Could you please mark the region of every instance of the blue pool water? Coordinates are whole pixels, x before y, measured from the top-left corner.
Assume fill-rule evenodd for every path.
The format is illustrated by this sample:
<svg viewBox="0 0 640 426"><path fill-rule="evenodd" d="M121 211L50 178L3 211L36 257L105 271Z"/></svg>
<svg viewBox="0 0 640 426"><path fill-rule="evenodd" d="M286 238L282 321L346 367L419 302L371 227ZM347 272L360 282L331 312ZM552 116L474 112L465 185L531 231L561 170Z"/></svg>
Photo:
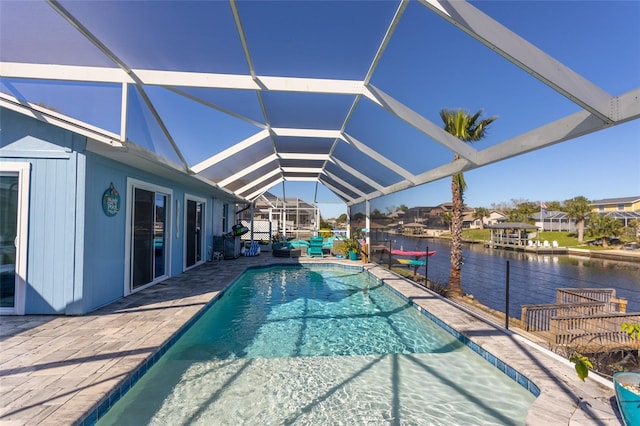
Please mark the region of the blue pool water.
<svg viewBox="0 0 640 426"><path fill-rule="evenodd" d="M527 411L535 396L419 312L406 301L396 296L362 270L327 267L279 267L249 270L232 286L100 420L98 424L211 425L349 424L510 425L524 424Z"/></svg>

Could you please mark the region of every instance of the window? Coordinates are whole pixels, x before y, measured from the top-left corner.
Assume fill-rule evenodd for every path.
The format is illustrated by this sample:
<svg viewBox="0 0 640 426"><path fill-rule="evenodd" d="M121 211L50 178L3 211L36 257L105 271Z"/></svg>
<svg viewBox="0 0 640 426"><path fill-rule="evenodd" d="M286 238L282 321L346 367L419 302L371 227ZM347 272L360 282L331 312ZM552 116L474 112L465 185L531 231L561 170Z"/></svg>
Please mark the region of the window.
<svg viewBox="0 0 640 426"><path fill-rule="evenodd" d="M223 234L228 232L229 231L228 227L229 219L229 205L230 204L226 203L223 205L222 226L222 232Z"/></svg>

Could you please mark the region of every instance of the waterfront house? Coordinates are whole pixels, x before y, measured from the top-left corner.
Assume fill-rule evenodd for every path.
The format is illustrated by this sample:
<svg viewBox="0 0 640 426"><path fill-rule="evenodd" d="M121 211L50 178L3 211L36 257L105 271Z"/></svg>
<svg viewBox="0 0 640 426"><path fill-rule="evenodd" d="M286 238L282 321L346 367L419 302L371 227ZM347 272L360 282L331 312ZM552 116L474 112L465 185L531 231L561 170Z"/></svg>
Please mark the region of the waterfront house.
<svg viewBox="0 0 640 426"><path fill-rule="evenodd" d="M640 221L640 196L636 196L632 197L627 197L596 200L591 202L592 212L602 215L612 217L620 221L623 226L628 226L630 222L636 220Z"/></svg>
<svg viewBox="0 0 640 426"><path fill-rule="evenodd" d="M532 215L535 225L543 231L573 232L577 232L576 220L568 216L566 212L558 211L541 211Z"/></svg>

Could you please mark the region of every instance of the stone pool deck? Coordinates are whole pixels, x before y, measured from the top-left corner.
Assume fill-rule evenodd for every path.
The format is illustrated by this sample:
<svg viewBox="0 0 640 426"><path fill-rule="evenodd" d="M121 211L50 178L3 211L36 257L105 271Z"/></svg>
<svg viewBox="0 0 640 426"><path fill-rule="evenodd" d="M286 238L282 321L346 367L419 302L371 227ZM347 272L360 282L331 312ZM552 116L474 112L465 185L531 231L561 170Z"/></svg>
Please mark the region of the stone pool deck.
<svg viewBox="0 0 640 426"><path fill-rule="evenodd" d="M332 258L275 258L268 252L258 256L207 263L81 317L55 316L5 316L0 318L0 425L51 425L92 424L91 414L135 371L190 320L248 267L259 265L332 262L359 266L363 264ZM521 336L479 318L473 314L376 265L368 264L365 268L414 302L471 339L481 347L526 376L542 391L528 412L527 425L620 425L612 387L608 381L591 377L584 382L579 380L571 364Z"/></svg>

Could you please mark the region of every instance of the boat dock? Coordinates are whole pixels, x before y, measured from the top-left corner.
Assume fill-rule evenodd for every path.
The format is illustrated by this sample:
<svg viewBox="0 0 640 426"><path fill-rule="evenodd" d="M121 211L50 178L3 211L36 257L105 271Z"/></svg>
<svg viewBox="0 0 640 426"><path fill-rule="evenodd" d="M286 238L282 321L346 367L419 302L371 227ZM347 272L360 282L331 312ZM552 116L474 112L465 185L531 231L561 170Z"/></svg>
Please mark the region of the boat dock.
<svg viewBox="0 0 640 426"><path fill-rule="evenodd" d="M537 226L525 223L513 222L506 222L486 226L491 230L490 240L485 243L487 247L504 249L508 249L539 254L568 254L568 248L564 247L560 247L556 241L542 241L532 239L532 232L539 230Z"/></svg>

